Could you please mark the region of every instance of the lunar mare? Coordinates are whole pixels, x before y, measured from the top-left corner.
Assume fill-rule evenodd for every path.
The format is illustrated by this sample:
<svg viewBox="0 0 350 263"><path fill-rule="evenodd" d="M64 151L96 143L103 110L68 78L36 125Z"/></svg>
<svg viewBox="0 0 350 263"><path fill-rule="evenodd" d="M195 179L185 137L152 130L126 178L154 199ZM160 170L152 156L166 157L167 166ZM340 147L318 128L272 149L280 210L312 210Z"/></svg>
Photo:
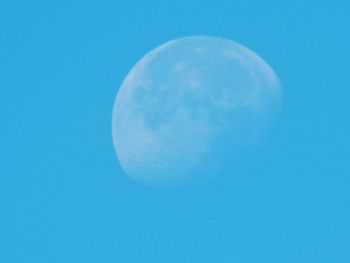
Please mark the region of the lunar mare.
<svg viewBox="0 0 350 263"><path fill-rule="evenodd" d="M131 70L123 82L118 92L113 110L112 125L113 143L121 166L127 175L138 181L157 184L162 183L179 182L227 172L232 164L244 150L257 143L265 132L279 107L281 99L281 88L277 76L268 64L256 54L238 43L220 38L199 36L182 38L168 42L145 55Z"/></svg>

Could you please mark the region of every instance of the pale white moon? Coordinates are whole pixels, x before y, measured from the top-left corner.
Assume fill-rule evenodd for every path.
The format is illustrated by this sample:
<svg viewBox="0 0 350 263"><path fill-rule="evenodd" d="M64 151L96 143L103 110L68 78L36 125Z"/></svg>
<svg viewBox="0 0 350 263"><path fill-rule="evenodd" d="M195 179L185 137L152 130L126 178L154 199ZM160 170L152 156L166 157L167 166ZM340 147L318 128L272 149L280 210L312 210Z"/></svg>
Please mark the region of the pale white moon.
<svg viewBox="0 0 350 263"><path fill-rule="evenodd" d="M121 166L127 175L138 181L157 184L199 179L212 175L229 172L234 176L235 172L229 167L247 149L258 142L277 111L281 99L281 88L276 74L264 60L247 48L233 41L215 37L194 36L179 39L165 43L144 56L132 69L126 77L120 88L116 98L112 120L112 130L114 146Z"/></svg>

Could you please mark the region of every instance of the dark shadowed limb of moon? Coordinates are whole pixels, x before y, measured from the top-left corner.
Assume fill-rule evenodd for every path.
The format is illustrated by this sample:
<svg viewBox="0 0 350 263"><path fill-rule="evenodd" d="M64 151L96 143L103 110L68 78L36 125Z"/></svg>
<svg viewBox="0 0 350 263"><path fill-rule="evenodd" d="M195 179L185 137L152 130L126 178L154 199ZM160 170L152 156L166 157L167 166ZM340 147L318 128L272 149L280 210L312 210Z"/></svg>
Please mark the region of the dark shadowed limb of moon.
<svg viewBox="0 0 350 263"><path fill-rule="evenodd" d="M168 42L148 53L134 66L125 79L117 95L113 112L112 123L113 142L121 166L127 175L134 179L145 183L158 184L195 180L230 171L234 177L234 171L230 170L230 165L237 160L242 153L260 140L278 110L281 99L281 90L278 78L269 65L257 55L245 47L235 42L221 38L200 36L183 38Z"/></svg>

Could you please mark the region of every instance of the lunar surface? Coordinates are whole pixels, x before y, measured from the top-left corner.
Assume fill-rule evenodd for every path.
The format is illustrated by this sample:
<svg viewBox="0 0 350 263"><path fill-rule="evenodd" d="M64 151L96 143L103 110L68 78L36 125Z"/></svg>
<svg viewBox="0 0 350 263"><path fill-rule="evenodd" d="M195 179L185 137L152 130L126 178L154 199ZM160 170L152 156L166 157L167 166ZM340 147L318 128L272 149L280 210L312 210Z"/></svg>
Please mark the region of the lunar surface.
<svg viewBox="0 0 350 263"><path fill-rule="evenodd" d="M153 184L159 184L199 180L224 173L236 174L231 167L249 149L260 141L278 111L281 99L281 88L276 74L264 60L247 48L235 42L221 38L197 36L199 37L186 37L165 43L144 56L131 70L123 82L116 97L112 120L112 132L114 145L120 165L126 174L137 181Z"/></svg>

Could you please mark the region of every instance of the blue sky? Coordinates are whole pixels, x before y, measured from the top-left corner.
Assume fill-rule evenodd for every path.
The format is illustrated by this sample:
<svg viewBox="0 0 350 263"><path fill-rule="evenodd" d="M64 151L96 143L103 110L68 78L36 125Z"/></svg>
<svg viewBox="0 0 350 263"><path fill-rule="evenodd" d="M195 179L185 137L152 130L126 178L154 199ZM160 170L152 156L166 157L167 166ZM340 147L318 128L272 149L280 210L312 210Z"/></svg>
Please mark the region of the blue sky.
<svg viewBox="0 0 350 263"><path fill-rule="evenodd" d="M0 158L0 263L31 262L134 262L242 262L246 263L269 262L319 262L346 263L350 261L350 174L349 161L350 153L349 82L350 56L349 47L350 5L345 1L184 1L16 1L2 0L0 4ZM115 156L111 136L111 116L115 96L124 77L141 56L163 42L188 35L214 35L238 41L256 52L269 62L281 79L284 91L284 103L281 117L265 143L249 158L242 162L231 177L213 180L209 183L170 189L146 187L123 176Z"/></svg>

